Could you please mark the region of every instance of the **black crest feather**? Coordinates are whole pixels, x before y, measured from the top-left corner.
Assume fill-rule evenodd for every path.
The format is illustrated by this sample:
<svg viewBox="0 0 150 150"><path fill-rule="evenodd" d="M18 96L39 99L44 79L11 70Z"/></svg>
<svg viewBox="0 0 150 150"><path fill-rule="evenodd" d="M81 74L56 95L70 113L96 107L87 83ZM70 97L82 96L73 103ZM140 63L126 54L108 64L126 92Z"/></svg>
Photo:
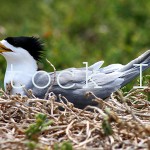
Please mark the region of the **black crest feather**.
<svg viewBox="0 0 150 150"><path fill-rule="evenodd" d="M7 42L15 47L20 47L26 50L31 54L29 55L32 55L35 60L40 60L41 56L43 53L43 44L40 40L39 38L35 37L28 37L22 36L20 37L8 37L5 39Z"/></svg>

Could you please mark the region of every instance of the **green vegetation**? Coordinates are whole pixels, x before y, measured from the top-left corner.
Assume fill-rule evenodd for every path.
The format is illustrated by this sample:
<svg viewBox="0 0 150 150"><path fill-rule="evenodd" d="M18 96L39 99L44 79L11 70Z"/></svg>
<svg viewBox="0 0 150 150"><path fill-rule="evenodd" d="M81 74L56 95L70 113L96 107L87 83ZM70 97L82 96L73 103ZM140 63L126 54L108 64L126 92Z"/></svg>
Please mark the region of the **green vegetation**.
<svg viewBox="0 0 150 150"><path fill-rule="evenodd" d="M105 135L108 136L113 134L113 131L110 123L108 119L109 118L104 118L102 125L103 130Z"/></svg>
<svg viewBox="0 0 150 150"><path fill-rule="evenodd" d="M64 0L25 0L27 1L19 0L1 0L0 19L0 37L2 39L8 36L39 36L45 43L46 57L55 65L56 69L63 69L67 67L83 67L82 61L87 61L91 64L100 60L105 60L105 65L112 63L121 63L125 64L132 59L139 55L150 47L150 1L148 0L143 1L131 0L96 0L92 1L82 0L72 0L68 1ZM0 62L1 66L0 73L0 86L3 86L3 81L6 64L3 58L0 56ZM44 57L42 63L40 63L41 69L51 70Z"/></svg>
<svg viewBox="0 0 150 150"><path fill-rule="evenodd" d="M59 144L57 143L55 144L53 149L56 150L73 150L73 146L72 146L71 142L66 141L64 142L63 142Z"/></svg>
<svg viewBox="0 0 150 150"><path fill-rule="evenodd" d="M26 131L25 132L27 141L28 140L27 144L28 148L32 150L36 148L38 144L40 134L47 129L47 127L53 123L50 119L50 121L47 121L46 118L47 118L45 114L37 114L36 119L36 123L30 125Z"/></svg>
<svg viewBox="0 0 150 150"><path fill-rule="evenodd" d="M40 146L39 137L42 133L43 132L47 129L49 125L52 125L53 121L49 120L48 122L47 117L45 114L38 113L40 114L37 114L35 118L36 118L36 119L35 123L30 125L26 130L25 132L26 136L27 141L28 140L26 144L27 146L30 150L34 150L34 149L39 147ZM56 150L72 150L73 148L71 142L67 141L65 141L61 143L55 143L53 149Z"/></svg>
<svg viewBox="0 0 150 150"><path fill-rule="evenodd" d="M147 75L143 77L143 81L144 85L146 85L150 87L150 75ZM146 94L149 102L150 100L150 91L147 90L144 92L145 96Z"/></svg>

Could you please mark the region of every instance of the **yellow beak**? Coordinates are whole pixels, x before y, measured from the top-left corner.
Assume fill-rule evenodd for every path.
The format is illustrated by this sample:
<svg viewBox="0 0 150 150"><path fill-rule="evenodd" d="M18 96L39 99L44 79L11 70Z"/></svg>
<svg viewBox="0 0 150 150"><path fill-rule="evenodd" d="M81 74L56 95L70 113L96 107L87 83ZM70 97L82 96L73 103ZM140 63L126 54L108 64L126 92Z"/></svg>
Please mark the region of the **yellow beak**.
<svg viewBox="0 0 150 150"><path fill-rule="evenodd" d="M5 52L11 52L13 51L9 49L2 44L0 42L0 53Z"/></svg>

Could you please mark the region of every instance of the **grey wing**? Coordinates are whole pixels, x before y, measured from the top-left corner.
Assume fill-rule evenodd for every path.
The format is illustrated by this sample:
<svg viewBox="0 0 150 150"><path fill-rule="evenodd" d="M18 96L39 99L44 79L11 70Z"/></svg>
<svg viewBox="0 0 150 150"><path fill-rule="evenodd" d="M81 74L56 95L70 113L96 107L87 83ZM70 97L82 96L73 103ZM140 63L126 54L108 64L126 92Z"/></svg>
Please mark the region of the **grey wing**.
<svg viewBox="0 0 150 150"><path fill-rule="evenodd" d="M97 69L94 70L90 69L87 73L85 68L75 69L77 68L71 68L61 71L57 71L56 74L52 73L49 73L51 80L51 84L49 85L45 88L39 88L33 85L29 87L33 90L34 95L38 97L43 98L49 87L52 83L53 83L53 85L51 91L55 93L56 95L60 94L64 96L78 107L84 107L87 105L92 105L96 104L89 98L85 97L86 92L90 91L94 93L95 95L99 97L104 98L108 97L111 93L120 88L120 86L123 81L123 79L119 77L123 74L119 72L105 73L107 71L104 71L100 72L101 67L99 70L96 66ZM37 85L44 87L47 84L49 80L47 75L45 74L39 74L35 79ZM54 79L56 79L55 80L54 84L53 82Z"/></svg>
<svg viewBox="0 0 150 150"><path fill-rule="evenodd" d="M93 102L91 98L88 98L85 96L87 92L91 91L92 92L97 96L101 98L105 98L109 96L110 96L110 94L120 88L122 83L123 83L124 79L122 78L121 77L123 73L117 72L107 73L107 74L102 72L102 73L98 71L94 72L95 71L88 71L87 83L86 80L86 72L83 68L83 70L74 69L69 71L74 71L74 75L72 77L71 74L65 74L65 73L59 78L61 85L65 86L63 87L69 87L66 89L67 88L62 88L58 85L54 85L53 88L53 92L57 94L61 94L65 96L66 98L77 106L82 108L86 106L87 105L93 105L97 104Z"/></svg>
<svg viewBox="0 0 150 150"><path fill-rule="evenodd" d="M103 98L107 98L110 94L126 84L139 75L140 72L138 67L132 66L135 64L145 63L148 64L143 70L144 70L150 67L150 52L148 49L148 51L141 55L141 56L130 62L126 65L125 66L118 64L109 65L109 66L102 68L98 68L101 66L103 62L98 62L89 67L88 73L86 73L86 68L78 68L80 69L73 68L67 69L59 72L56 72L56 77L58 80L56 80L51 90L53 92L58 95L59 94L61 94L65 96L68 100L72 102L78 107L82 108L86 106L87 105L91 105L95 104L90 100L92 99L86 99L84 95L87 91L91 91L92 92L97 96ZM38 85L43 85L47 84L49 75L51 78L51 82L54 78L54 73L49 73L48 77L47 75L43 74L36 76L35 80ZM46 87L47 88L39 89L32 84L30 83L26 86L31 88L37 97L44 97L45 94L47 90L51 84ZM63 88L65 87L70 87L68 88ZM86 81L86 77L87 75L87 79ZM62 86L64 87L60 87L60 85Z"/></svg>

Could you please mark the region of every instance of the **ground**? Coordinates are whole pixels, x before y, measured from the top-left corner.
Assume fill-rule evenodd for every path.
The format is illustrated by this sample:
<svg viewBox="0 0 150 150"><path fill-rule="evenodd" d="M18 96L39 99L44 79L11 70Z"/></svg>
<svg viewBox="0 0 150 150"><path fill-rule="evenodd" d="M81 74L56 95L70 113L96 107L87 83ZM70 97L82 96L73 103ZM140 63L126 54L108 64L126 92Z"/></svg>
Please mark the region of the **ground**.
<svg viewBox="0 0 150 150"><path fill-rule="evenodd" d="M0 149L36 149L49 150L54 149L56 150L87 149L150 149L150 110L150 101L148 101L150 90L150 86L146 89L133 89L127 93L123 93L122 91L118 91L110 96L110 98L105 101L99 98L94 95L95 99L99 105L99 107L88 106L83 110L76 108L66 99L62 96L59 96L60 102L55 102L55 95L51 95L48 100L40 99L33 97L31 98L23 97L19 95L10 96L1 90L0 105L1 109L0 114ZM93 94L92 92L87 94Z"/></svg>

